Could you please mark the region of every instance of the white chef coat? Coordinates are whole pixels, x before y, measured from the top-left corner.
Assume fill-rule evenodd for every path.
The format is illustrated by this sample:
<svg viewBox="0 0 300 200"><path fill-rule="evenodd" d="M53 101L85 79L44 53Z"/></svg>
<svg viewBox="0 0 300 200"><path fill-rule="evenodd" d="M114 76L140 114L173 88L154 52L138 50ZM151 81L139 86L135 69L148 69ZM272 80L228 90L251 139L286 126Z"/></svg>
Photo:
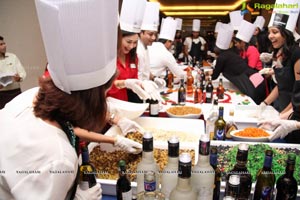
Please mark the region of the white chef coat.
<svg viewBox="0 0 300 200"><path fill-rule="evenodd" d="M203 51L205 50L205 46L206 42L205 39L200 36L198 38L194 39L190 38L192 37L187 37L184 42L184 46L185 44L188 48L188 52L190 52L191 51L192 43L193 42L197 44L200 42L201 42L201 49L199 50Z"/></svg>
<svg viewBox="0 0 300 200"><path fill-rule="evenodd" d="M150 68L151 72L153 75L158 77L162 75L164 76L167 68L175 75L178 77L182 77L186 74L185 73L182 69L178 67L176 60L170 51L166 48L164 44L160 42L155 42L150 46L148 48L149 55L150 61Z"/></svg>
<svg viewBox="0 0 300 200"><path fill-rule="evenodd" d="M30 199L65 199L75 179L78 166L78 159L75 150L70 144L66 134L60 129L51 125L36 117L33 113L32 100L36 93L33 89L24 92L10 102L0 112L0 125L1 129L0 134L1 141L0 150L0 199L19 199L23 200ZM26 99L22 104L22 96Z"/></svg>
<svg viewBox="0 0 300 200"><path fill-rule="evenodd" d="M143 80L149 80L150 78L150 65L148 51L147 47L145 47L143 43L142 43L139 38L138 42L137 49L138 62L139 60L138 67L138 79Z"/></svg>

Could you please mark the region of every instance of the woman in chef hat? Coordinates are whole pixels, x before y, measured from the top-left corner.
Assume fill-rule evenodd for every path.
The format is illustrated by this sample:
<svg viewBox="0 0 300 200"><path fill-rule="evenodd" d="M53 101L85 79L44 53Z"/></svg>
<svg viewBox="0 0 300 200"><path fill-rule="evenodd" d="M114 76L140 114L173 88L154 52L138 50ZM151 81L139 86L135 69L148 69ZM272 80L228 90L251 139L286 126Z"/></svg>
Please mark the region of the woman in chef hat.
<svg viewBox="0 0 300 200"><path fill-rule="evenodd" d="M1 198L6 199L75 199L101 199L102 191L99 184L86 190L77 187L78 163L78 139L73 132L73 126L77 126L90 131L100 131L107 121L106 91L110 88L116 75L116 52L117 42L118 0L55 1L45 0L36 0L36 6L46 53L49 63L49 69L50 77L41 77L39 83L40 87L36 96L34 91L30 91L30 95L34 94L31 100L22 102L19 98L14 99L7 108L0 110L1 140L3 144L0 148L0 168L6 172L1 174L0 190ZM114 143L119 144L123 140L117 138ZM16 109L10 112L14 104Z"/></svg>

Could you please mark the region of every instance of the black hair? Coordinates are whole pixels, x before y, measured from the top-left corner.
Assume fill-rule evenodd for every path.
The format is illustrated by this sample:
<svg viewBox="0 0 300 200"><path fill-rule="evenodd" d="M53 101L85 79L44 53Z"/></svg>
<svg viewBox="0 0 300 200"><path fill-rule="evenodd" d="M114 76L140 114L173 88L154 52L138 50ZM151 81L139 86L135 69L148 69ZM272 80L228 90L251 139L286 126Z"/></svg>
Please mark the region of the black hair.
<svg viewBox="0 0 300 200"><path fill-rule="evenodd" d="M158 38L158 42L160 42L164 44L169 40L160 38L159 40Z"/></svg>
<svg viewBox="0 0 300 200"><path fill-rule="evenodd" d="M5 39L1 36L0 35L0 40L4 40Z"/></svg>
<svg viewBox="0 0 300 200"><path fill-rule="evenodd" d="M136 63L137 55L136 50L137 50L136 46L135 48L131 49L129 53L130 57L130 63ZM138 33L136 33L130 32L122 30L121 31L122 37L123 37L134 35Z"/></svg>

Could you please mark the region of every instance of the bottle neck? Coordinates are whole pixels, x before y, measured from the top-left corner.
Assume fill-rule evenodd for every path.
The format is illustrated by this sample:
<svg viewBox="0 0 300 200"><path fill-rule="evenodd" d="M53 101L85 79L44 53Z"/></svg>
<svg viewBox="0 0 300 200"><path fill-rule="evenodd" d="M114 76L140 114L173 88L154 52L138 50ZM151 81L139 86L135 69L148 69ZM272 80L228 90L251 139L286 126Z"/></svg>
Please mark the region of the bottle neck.
<svg viewBox="0 0 300 200"><path fill-rule="evenodd" d="M199 166L210 165L210 159L209 155L203 155L199 154L197 165Z"/></svg>
<svg viewBox="0 0 300 200"><path fill-rule="evenodd" d="M145 162L151 163L154 162L154 158L153 151L147 152L143 151L142 154L142 160Z"/></svg>
<svg viewBox="0 0 300 200"><path fill-rule="evenodd" d="M264 164L263 169L265 171L271 171L272 163L272 156L265 156Z"/></svg>
<svg viewBox="0 0 300 200"><path fill-rule="evenodd" d="M184 178L178 177L177 184L176 188L180 188L182 190L190 190L191 187L190 182L190 178Z"/></svg>
<svg viewBox="0 0 300 200"><path fill-rule="evenodd" d="M89 152L87 151L82 151L82 164L84 165L89 164Z"/></svg>
<svg viewBox="0 0 300 200"><path fill-rule="evenodd" d="M210 157L210 162L211 166L215 167L213 168L217 167L217 154L212 154L211 152Z"/></svg>
<svg viewBox="0 0 300 200"><path fill-rule="evenodd" d="M288 161L286 168L285 173L286 171L286 176L291 177L293 176L295 167L295 163L289 163Z"/></svg>
<svg viewBox="0 0 300 200"><path fill-rule="evenodd" d="M171 166L175 166L178 167L178 163L179 159L178 157L168 157L168 161L167 165Z"/></svg>

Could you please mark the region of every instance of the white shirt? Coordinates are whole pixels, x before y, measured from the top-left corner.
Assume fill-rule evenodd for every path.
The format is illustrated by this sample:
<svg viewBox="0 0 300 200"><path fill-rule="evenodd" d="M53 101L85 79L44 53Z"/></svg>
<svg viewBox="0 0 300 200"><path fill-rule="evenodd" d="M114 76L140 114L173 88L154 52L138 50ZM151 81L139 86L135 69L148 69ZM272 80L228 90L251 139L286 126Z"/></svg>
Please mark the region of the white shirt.
<svg viewBox="0 0 300 200"><path fill-rule="evenodd" d="M201 42L201 50L203 51L205 50L205 46L206 42L200 35L198 38L194 39L190 38L192 37L187 37L184 42L184 46L185 44L188 48L188 52L190 52L191 51L192 43L193 42L197 44L200 42Z"/></svg>
<svg viewBox="0 0 300 200"><path fill-rule="evenodd" d="M138 67L138 79L143 80L149 80L150 78L150 65L148 51L147 46L146 48L139 38L137 48L138 62L139 60Z"/></svg>
<svg viewBox="0 0 300 200"><path fill-rule="evenodd" d="M153 75L158 77L162 75L164 76L167 68L175 75L178 77L183 77L185 73L182 69L178 67L176 60L170 51L166 48L164 44L160 42L155 42L152 44L153 45L148 47L149 56L150 60L150 68L151 72Z"/></svg>
<svg viewBox="0 0 300 200"><path fill-rule="evenodd" d="M21 94L10 102L0 112L0 125L1 129L0 134L1 139L0 152L0 199L19 199L23 200L30 199L64 199L71 187L76 176L78 165L78 159L75 151L69 142L68 138L62 130L45 122L33 114L32 101L35 95L34 90L29 90L31 97L31 102L27 91ZM23 105L17 105L21 103L22 95L25 95L25 100ZM13 109L14 104L18 106Z"/></svg>

